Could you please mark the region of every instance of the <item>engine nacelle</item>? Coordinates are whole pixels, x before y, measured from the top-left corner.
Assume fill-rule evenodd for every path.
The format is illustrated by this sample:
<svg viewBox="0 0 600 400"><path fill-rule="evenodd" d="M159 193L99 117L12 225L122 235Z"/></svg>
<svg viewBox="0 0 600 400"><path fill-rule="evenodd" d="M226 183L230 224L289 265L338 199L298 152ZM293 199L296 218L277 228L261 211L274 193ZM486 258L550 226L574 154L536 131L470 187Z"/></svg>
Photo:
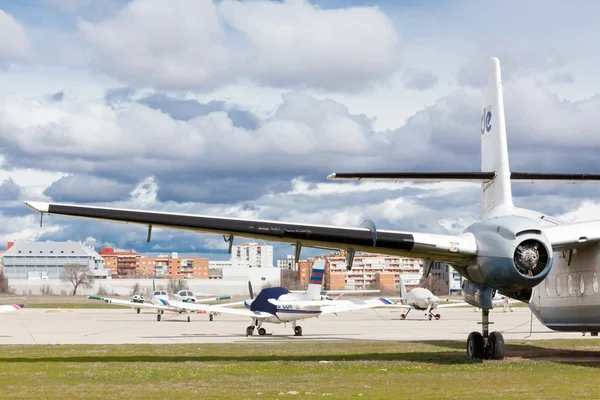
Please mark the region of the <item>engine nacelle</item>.
<svg viewBox="0 0 600 400"><path fill-rule="evenodd" d="M460 272L472 283L482 284L504 293L522 293L521 298L526 298L531 289L540 283L548 274L552 266L553 260L552 248L549 241L541 230L539 225L530 219L522 217L510 216L504 216L477 222L464 231L471 232L477 241L478 255L466 267L460 268Z"/></svg>

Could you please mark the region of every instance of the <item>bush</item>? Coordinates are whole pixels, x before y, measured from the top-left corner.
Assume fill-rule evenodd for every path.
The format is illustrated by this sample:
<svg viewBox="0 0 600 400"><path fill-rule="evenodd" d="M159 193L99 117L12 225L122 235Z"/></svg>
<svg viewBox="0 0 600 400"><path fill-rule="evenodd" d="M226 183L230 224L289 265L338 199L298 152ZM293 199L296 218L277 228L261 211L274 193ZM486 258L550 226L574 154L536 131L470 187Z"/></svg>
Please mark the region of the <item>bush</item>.
<svg viewBox="0 0 600 400"><path fill-rule="evenodd" d="M49 295L53 295L53 292L50 286L48 285L42 285L40 289L40 291L41 295L45 295L45 296Z"/></svg>
<svg viewBox="0 0 600 400"><path fill-rule="evenodd" d="M142 294L141 291L141 287L139 283L135 283L131 288L131 296L138 294Z"/></svg>
<svg viewBox="0 0 600 400"><path fill-rule="evenodd" d="M3 271L0 271L0 293L10 293L10 289L8 279L4 274Z"/></svg>
<svg viewBox="0 0 600 400"><path fill-rule="evenodd" d="M96 295L99 296L105 296L109 295L109 292L104 286L100 285L97 291Z"/></svg>

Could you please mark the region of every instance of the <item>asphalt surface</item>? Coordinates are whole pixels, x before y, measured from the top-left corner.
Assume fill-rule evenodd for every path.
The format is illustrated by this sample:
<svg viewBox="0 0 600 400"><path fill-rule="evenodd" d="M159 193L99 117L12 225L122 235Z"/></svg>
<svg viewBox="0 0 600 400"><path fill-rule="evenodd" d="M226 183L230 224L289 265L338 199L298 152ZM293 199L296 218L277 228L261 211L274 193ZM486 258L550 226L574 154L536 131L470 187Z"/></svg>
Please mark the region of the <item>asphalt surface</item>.
<svg viewBox="0 0 600 400"><path fill-rule="evenodd" d="M0 344L61 344L194 343L285 342L292 340L327 342L332 341L369 341L466 340L469 333L480 328L481 313L471 308L447 309L439 311L442 316L440 320L428 320L422 312L412 311L406 320L400 320L400 311L387 309L368 310L314 318L299 322L303 329L303 336L294 338L292 324L264 324L268 335L247 337L245 331L251 319L236 316L218 315L211 323L207 314L190 314L192 322L187 322L187 314L164 313L162 321L157 322L155 312L143 311L137 315L133 309L115 307L115 309L30 309L0 314ZM531 324L531 314L528 308L515 308L513 312L504 312L500 309L494 309L490 314L490 320L495 323L489 329L502 332L506 340L523 339L582 338L581 332L566 333L550 331L534 318Z"/></svg>

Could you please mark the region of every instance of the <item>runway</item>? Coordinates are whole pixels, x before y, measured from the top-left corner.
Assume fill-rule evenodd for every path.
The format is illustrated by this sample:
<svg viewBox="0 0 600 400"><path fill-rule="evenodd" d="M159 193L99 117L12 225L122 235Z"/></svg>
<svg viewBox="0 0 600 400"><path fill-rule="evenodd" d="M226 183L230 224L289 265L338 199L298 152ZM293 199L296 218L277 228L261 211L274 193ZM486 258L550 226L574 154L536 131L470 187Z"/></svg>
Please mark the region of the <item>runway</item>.
<svg viewBox="0 0 600 400"><path fill-rule="evenodd" d="M481 314L469 308L443 310L442 319L429 321L421 312L412 311L407 320L401 320L399 311L381 309L331 315L300 321L304 333L303 337L294 337L291 324L283 325L265 324L268 334L264 336L245 337L245 330L251 321L245 317L218 315L212 323L206 314L191 314L192 321L187 323L187 315L164 313L162 321L157 322L155 313L147 311L137 315L132 309L110 309L85 309L63 310L29 309L0 315L0 344L114 344L147 343L161 344L174 343L238 343L302 341L404 341L437 340L466 340L468 333L481 328L478 324ZM581 333L554 332L543 326L534 317L530 336L530 311L526 308L515 308L514 312L503 313L500 308L493 310L489 316L494 323L489 329L501 331L506 340L524 339L581 338Z"/></svg>

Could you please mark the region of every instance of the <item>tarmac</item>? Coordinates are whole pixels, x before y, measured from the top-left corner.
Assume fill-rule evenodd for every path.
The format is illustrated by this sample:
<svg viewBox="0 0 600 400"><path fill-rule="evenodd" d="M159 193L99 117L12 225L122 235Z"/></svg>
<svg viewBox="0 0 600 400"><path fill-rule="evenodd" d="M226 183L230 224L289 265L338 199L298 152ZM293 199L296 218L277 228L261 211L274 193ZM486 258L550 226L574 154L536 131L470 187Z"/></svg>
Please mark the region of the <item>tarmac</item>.
<svg viewBox="0 0 600 400"><path fill-rule="evenodd" d="M384 309L366 310L312 318L298 323L303 329L303 336L295 338L291 324L264 324L268 334L260 337L257 332L251 338L245 335L246 328L250 323L250 318L218 314L211 323L207 314L190 314L192 322L187 322L187 314L165 313L159 323L156 319L156 312L143 311L139 314L128 308L110 309L30 309L0 314L0 344L124 344L137 343L160 344L187 343L243 343L266 342L277 343L295 340L314 342L389 341L454 340L466 341L469 332L480 330L481 312L470 308L464 308L440 310L441 320L430 320L421 312L413 310L405 320L401 320L399 310ZM506 341L521 339L535 340L561 338L583 338L580 332L555 332L543 326L531 313L528 308L518 307L512 312L503 312L502 308L491 310L490 319L495 325L490 326L490 331L502 331Z"/></svg>

